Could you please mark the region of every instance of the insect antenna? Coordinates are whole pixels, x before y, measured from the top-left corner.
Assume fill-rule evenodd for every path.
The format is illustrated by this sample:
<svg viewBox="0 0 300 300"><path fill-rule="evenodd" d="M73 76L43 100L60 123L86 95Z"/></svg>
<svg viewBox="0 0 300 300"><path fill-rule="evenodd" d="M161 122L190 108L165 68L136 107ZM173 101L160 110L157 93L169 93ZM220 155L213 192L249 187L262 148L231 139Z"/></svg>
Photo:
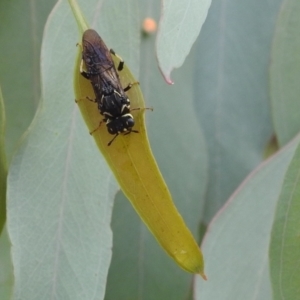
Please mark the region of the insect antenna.
<svg viewBox="0 0 300 300"><path fill-rule="evenodd" d="M149 110L153 111L153 107L147 107L143 108L134 108L130 109L130 111L141 110Z"/></svg>

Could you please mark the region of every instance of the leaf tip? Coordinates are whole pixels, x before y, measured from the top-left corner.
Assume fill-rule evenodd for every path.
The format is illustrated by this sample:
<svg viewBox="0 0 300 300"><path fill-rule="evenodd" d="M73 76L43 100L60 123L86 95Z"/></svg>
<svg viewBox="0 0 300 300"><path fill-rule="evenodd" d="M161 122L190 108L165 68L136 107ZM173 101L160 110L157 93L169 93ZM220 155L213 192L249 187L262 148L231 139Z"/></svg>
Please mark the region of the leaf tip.
<svg viewBox="0 0 300 300"><path fill-rule="evenodd" d="M167 84L171 85L175 84L174 83L170 76L170 72L165 73L161 71L161 72L164 78L167 83Z"/></svg>
<svg viewBox="0 0 300 300"><path fill-rule="evenodd" d="M172 85L174 84L173 79L172 81L170 74L171 76L172 69L170 70L165 70L159 62L158 56L157 58L158 62L158 66L161 73L163 77L167 83L167 84Z"/></svg>
<svg viewBox="0 0 300 300"><path fill-rule="evenodd" d="M174 82L170 79L168 79L167 82L169 85L174 85Z"/></svg>
<svg viewBox="0 0 300 300"><path fill-rule="evenodd" d="M206 281L208 280L206 275L202 272L198 274Z"/></svg>

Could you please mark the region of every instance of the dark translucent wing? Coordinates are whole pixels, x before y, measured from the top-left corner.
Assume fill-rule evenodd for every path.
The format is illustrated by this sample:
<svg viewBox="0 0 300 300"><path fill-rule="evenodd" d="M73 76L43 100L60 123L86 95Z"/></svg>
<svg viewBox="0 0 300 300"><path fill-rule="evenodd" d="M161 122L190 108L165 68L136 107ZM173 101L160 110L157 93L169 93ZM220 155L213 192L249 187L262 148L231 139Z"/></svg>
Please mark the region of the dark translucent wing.
<svg viewBox="0 0 300 300"><path fill-rule="evenodd" d="M95 30L89 29L84 32L82 41L83 51L83 59L85 63L87 70L93 85L97 88L101 88L104 86L109 85L118 90L123 91L119 78L118 74L116 71L110 52L105 44L101 38Z"/></svg>

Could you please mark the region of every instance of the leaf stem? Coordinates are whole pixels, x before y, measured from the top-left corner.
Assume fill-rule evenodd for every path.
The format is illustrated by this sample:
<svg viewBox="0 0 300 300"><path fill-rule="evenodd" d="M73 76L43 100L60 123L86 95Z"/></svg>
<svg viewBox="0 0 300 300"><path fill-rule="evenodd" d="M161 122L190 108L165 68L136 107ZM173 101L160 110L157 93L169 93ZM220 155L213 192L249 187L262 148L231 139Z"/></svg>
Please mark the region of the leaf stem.
<svg viewBox="0 0 300 300"><path fill-rule="evenodd" d="M77 24L81 33L81 34L89 28L88 24L85 19L78 4L76 0L68 0L69 4L71 8L75 18L77 22Z"/></svg>

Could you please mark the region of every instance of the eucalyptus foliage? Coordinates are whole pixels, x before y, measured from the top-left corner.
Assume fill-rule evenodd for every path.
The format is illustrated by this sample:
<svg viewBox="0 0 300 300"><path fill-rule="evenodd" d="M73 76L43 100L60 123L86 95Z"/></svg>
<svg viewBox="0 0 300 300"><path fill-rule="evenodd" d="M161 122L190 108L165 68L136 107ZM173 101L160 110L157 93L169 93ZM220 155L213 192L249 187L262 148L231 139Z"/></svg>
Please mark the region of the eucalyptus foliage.
<svg viewBox="0 0 300 300"><path fill-rule="evenodd" d="M254 0L211 1L204 0L178 1L164 0L162 7L158 1L137 0L77 1L90 26L100 33L104 41L119 54L139 81L147 106L155 109L146 115L147 129L152 150L178 210L203 249L207 282L178 268L159 246L120 191L105 161L99 153L80 115L74 99L73 74L80 36L69 4L66 0L16 1L2 0L0 4L0 84L2 92L0 122L0 224L5 225L0 241L0 299L20 299L25 300L60 299L141 299L145 300L222 299L299 299L299 222L300 218L299 145L300 19L300 6L297 0ZM142 30L142 21L151 16L158 24L157 34L145 34ZM273 157L266 158L267 149L272 149ZM168 86L164 78L175 83Z"/></svg>

